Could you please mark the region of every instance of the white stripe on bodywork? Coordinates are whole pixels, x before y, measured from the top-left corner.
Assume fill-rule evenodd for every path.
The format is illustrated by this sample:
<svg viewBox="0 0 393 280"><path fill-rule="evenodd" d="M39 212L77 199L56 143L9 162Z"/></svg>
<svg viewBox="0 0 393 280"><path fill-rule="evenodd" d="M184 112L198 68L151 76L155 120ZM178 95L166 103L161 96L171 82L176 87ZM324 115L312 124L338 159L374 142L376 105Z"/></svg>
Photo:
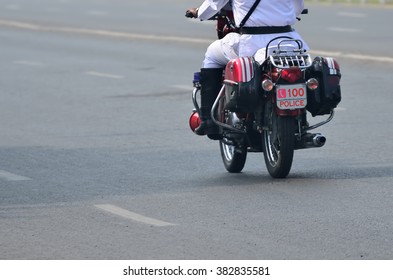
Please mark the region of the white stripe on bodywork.
<svg viewBox="0 0 393 280"><path fill-rule="evenodd" d="M245 79L245 75L244 62L244 58L239 58L240 67L241 71L241 78L240 82L243 82Z"/></svg>
<svg viewBox="0 0 393 280"><path fill-rule="evenodd" d="M337 75L337 70L336 70L333 58L329 57L327 57L326 60L328 64L329 68L330 75Z"/></svg>
<svg viewBox="0 0 393 280"><path fill-rule="evenodd" d="M247 59L249 61L247 61L249 73L248 71L248 77L247 81L250 81L252 79L253 75L253 69L252 60L249 56Z"/></svg>
<svg viewBox="0 0 393 280"><path fill-rule="evenodd" d="M251 80L252 78L252 70L251 58L247 57L243 57L241 58L240 58L242 74L242 81L240 82L247 82Z"/></svg>

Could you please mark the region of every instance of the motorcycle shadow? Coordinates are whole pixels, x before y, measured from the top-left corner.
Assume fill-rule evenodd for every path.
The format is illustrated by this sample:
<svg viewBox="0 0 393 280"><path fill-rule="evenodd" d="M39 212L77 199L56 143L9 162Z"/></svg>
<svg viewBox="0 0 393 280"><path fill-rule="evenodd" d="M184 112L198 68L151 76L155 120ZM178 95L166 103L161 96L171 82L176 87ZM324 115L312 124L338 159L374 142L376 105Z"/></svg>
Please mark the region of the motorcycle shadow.
<svg viewBox="0 0 393 280"><path fill-rule="evenodd" d="M308 178L313 179L334 180L353 179L379 178L388 177L393 177L393 165L369 166L337 166L333 168L323 169L316 169L305 171L295 171L287 178L300 179L304 179Z"/></svg>
<svg viewBox="0 0 393 280"><path fill-rule="evenodd" d="M332 168L326 168L307 170L308 171L295 169L285 178L279 179L272 178L266 171L262 171L259 173L255 171L244 171L240 173L227 173L223 172L214 176L213 175L204 177L193 182L199 185L210 186L224 186L228 187L241 186L269 186L299 184L315 184L319 182L333 181L338 180L359 179L393 177L393 165L388 165L386 166L340 166Z"/></svg>

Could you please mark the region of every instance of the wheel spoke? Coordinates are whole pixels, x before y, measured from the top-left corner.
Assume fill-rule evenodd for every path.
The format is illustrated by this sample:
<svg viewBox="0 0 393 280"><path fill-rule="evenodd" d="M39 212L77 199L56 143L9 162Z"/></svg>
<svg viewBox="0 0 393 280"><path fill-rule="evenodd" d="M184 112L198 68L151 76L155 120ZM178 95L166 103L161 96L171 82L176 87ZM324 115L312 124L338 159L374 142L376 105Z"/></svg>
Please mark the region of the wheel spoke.
<svg viewBox="0 0 393 280"><path fill-rule="evenodd" d="M244 145L239 145L238 139L232 139L232 137L224 137L219 143L221 155L224 165L228 172L233 173L237 173L241 172L245 164L247 156L247 147ZM242 123L236 114L224 109L225 99L225 95L220 101L218 114L220 119L227 125L234 127Z"/></svg>
<svg viewBox="0 0 393 280"><path fill-rule="evenodd" d="M231 161L232 160L234 156L235 148L233 145L226 144L223 142L221 142L221 143L223 150L224 155L227 161Z"/></svg>

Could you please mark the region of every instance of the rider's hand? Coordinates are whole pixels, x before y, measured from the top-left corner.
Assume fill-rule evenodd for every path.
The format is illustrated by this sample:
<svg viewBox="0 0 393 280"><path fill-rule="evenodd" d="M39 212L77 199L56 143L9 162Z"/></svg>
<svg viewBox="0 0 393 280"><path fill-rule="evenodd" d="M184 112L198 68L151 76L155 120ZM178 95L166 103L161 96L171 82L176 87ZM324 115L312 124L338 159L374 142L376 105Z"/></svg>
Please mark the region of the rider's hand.
<svg viewBox="0 0 393 280"><path fill-rule="evenodd" d="M198 16L198 8L191 8L186 11L186 15L185 16L189 18L197 18Z"/></svg>

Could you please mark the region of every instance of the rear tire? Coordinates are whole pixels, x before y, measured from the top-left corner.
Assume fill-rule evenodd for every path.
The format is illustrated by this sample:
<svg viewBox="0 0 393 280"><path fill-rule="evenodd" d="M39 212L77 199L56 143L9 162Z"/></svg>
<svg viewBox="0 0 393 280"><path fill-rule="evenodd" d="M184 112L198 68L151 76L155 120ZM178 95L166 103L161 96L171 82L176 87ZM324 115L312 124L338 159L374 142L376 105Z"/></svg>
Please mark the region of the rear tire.
<svg viewBox="0 0 393 280"><path fill-rule="evenodd" d="M294 153L295 143L296 120L292 117L281 117L276 115L274 111L270 110L270 116L268 119L270 125L270 129L263 132L263 150L266 167L270 175L274 178L285 178L289 173L292 165Z"/></svg>

